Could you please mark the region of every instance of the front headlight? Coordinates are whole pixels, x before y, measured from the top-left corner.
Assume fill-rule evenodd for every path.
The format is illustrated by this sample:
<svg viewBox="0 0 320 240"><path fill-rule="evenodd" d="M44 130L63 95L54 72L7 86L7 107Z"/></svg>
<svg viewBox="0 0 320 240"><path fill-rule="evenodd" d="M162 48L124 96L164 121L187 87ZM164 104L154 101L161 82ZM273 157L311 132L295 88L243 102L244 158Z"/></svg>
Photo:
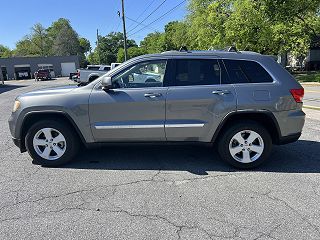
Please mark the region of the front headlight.
<svg viewBox="0 0 320 240"><path fill-rule="evenodd" d="M17 111L20 106L20 101L16 100L13 107L13 112Z"/></svg>

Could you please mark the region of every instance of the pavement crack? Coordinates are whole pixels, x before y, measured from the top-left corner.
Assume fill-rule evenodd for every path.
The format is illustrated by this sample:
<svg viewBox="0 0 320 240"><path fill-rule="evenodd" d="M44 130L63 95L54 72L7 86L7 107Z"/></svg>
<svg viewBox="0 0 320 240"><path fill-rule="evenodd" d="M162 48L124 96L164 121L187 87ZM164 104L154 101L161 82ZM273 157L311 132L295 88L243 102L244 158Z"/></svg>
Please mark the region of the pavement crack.
<svg viewBox="0 0 320 240"><path fill-rule="evenodd" d="M270 199L271 200L275 201L282 204L287 208L289 209L296 214L306 223L317 232L317 233L320 237L320 230L318 226L310 222L305 216L292 206L286 201L280 198L275 196L271 196L272 191L269 191L265 193L260 194L262 193L255 192L253 193L260 195L260 196L264 196Z"/></svg>
<svg viewBox="0 0 320 240"><path fill-rule="evenodd" d="M152 221L156 221L159 220L165 222L169 225L175 228L177 228L176 232L178 240L179 239L181 239L181 233L183 229L196 230L198 230L204 233L211 239L213 239L210 233L206 230L198 226L194 226L184 225L178 224L172 221L167 218L160 215L153 214L149 214L133 213L123 209L120 209L116 210L112 210L108 212L125 214L131 217L144 218Z"/></svg>

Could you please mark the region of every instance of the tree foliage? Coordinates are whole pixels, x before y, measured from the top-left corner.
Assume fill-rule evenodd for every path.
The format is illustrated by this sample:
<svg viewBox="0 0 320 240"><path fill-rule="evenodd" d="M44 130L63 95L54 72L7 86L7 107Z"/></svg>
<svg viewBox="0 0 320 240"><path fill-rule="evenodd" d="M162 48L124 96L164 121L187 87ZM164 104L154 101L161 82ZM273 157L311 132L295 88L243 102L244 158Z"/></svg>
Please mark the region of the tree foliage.
<svg viewBox="0 0 320 240"><path fill-rule="evenodd" d="M47 30L39 23L36 23L31 29L31 31L29 35L27 35L21 40L16 43L16 48L14 52L16 56L46 56L50 55L51 44L48 38Z"/></svg>
<svg viewBox="0 0 320 240"><path fill-rule="evenodd" d="M140 47L134 46L136 47L132 47L128 48L128 57L129 59L132 58L142 55L147 54L147 51L144 49ZM123 62L125 58L124 49L122 48L120 48L117 55L117 62Z"/></svg>
<svg viewBox="0 0 320 240"><path fill-rule="evenodd" d="M123 48L124 42L124 40L123 33L117 32L112 32L104 36L99 36L99 44L95 49L93 53L89 54L88 59L90 63L95 64L101 63L102 64L110 64L117 61L117 56L119 49ZM136 41L129 39L127 41L127 47L129 48L133 47L137 47Z"/></svg>
<svg viewBox="0 0 320 240"><path fill-rule="evenodd" d="M165 35L164 33L156 32L155 33L151 33L149 34L141 41L140 46L148 53L152 53L161 52L165 50Z"/></svg>
<svg viewBox="0 0 320 240"><path fill-rule="evenodd" d="M316 0L217 0L190 0L189 5L189 13L187 17L187 22L190 26L189 31L193 33L188 35L189 39L189 46L196 49L223 48L229 45L235 45L238 49L255 51L268 54L284 53L290 51L297 55L304 54L308 49L313 38L319 34L319 18L320 1Z"/></svg>
<svg viewBox="0 0 320 240"><path fill-rule="evenodd" d="M12 56L12 51L10 50L11 49L5 46L0 44L0 58L8 58Z"/></svg>
<svg viewBox="0 0 320 240"><path fill-rule="evenodd" d="M160 52L170 50L176 50L185 45L189 49L201 50L210 49L221 49L233 45L240 50L246 50L275 55L290 52L297 56L304 56L311 46L320 46L320 0L189 0L187 17L183 20L170 22L164 27L164 32L151 32L140 43L139 48L134 40L128 38L128 53L130 58L141 54ZM123 34L119 32L112 32L104 36L99 36L99 44L92 53L90 43L87 39L78 36L67 19L61 18L51 24L46 30L41 24L37 24L31 29L31 33L18 42L14 51L14 55L26 56L69 55L78 54L81 59L81 63L85 63L86 58L91 64L107 64L124 59L123 44ZM0 49L0 57L5 55L4 51ZM6 50L7 55L11 52Z"/></svg>
<svg viewBox="0 0 320 240"><path fill-rule="evenodd" d="M56 21L52 23L52 24L48 29L48 33L49 37L53 44L53 54L59 56L63 56L76 55L80 52L80 48L79 37L75 30L72 28L69 20L62 18L61 18Z"/></svg>
<svg viewBox="0 0 320 240"><path fill-rule="evenodd" d="M54 55L59 56L78 55L80 58L80 65L82 66L86 64L86 55L91 49L90 41L82 37L79 37L75 30L72 27L69 20L61 18L54 22L53 22L51 26L45 29L40 23L35 24L31 29L30 33L16 43L16 48L12 51L10 51L10 56L52 56ZM6 54L1 54L0 57L6 57L9 53L7 50Z"/></svg>

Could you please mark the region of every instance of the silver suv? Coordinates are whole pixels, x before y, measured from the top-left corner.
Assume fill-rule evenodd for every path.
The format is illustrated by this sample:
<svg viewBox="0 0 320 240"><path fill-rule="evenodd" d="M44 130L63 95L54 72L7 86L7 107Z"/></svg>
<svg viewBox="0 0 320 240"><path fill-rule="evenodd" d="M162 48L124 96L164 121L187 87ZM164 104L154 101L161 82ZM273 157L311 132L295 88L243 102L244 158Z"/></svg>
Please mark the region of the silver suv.
<svg viewBox="0 0 320 240"><path fill-rule="evenodd" d="M81 145L89 146L99 143L114 143L158 142L174 143L199 142L216 146L222 159L239 168L250 168L258 166L268 158L273 144L283 144L297 141L301 134L305 119L305 115L302 109L303 88L292 76L270 57L250 52L204 51L172 51L159 54L141 56L128 61L87 85L82 87L72 86L34 91L17 97L9 123L14 142L23 152L27 150L35 162L43 165L54 166L66 163L75 157Z"/></svg>

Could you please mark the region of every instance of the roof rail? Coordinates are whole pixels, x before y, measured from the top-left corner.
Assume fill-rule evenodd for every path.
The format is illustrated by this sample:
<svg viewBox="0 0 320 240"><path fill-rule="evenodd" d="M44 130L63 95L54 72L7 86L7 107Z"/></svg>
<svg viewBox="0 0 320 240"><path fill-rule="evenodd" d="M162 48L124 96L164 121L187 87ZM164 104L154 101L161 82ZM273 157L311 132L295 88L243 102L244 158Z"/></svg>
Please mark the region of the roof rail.
<svg viewBox="0 0 320 240"><path fill-rule="evenodd" d="M237 48L234 46L230 46L229 48L228 46L226 50L229 52L238 52Z"/></svg>
<svg viewBox="0 0 320 240"><path fill-rule="evenodd" d="M186 46L181 46L179 50L181 52L188 52L188 50Z"/></svg>

